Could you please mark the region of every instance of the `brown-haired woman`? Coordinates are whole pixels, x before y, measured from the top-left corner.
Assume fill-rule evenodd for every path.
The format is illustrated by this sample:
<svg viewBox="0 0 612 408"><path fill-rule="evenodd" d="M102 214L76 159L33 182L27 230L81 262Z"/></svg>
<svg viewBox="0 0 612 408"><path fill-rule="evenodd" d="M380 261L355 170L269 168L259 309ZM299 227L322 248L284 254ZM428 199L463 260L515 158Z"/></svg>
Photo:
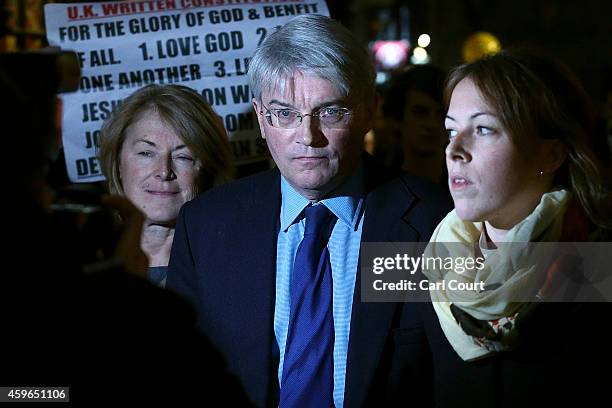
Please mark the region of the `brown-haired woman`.
<svg viewBox="0 0 612 408"><path fill-rule="evenodd" d="M230 145L221 120L200 95L190 88L177 85L148 85L133 93L120 104L102 126L99 156L103 172L107 179L110 193L127 196L146 216L141 241L142 248L149 258L149 279L163 287L173 238L176 218L182 205L207 189L230 179L233 173L233 168Z"/></svg>
<svg viewBox="0 0 612 408"><path fill-rule="evenodd" d="M601 393L604 379L589 366L609 362L611 353L599 334L606 304L577 302L547 303L555 293L550 290L567 278L567 266L527 256L537 243L549 242L609 240L609 198L600 181L597 162L590 148L591 110L585 94L567 70L560 65L535 54L518 51L507 51L459 67L452 71L446 85L447 114L445 124L449 137L446 153L450 189L456 208L437 226L425 255L482 258L483 267L473 267L467 271L422 270L430 282L444 280L447 285L443 290L429 290L433 303L423 307L423 319L432 354L436 405L453 407L468 406L552 406L557 403L584 402ZM470 291L448 285L452 281L479 284Z"/></svg>

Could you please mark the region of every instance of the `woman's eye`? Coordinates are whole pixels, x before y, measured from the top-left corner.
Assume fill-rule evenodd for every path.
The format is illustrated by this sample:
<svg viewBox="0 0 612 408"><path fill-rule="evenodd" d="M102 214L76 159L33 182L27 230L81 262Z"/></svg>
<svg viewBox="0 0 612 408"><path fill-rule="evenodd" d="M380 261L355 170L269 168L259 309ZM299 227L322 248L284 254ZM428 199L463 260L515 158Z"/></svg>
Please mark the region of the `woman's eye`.
<svg viewBox="0 0 612 408"><path fill-rule="evenodd" d="M449 138L452 138L456 136L457 132L455 129L446 129L447 134Z"/></svg>
<svg viewBox="0 0 612 408"><path fill-rule="evenodd" d="M278 116L285 118L287 118L291 116L292 112L291 110L278 110L277 113Z"/></svg>
<svg viewBox="0 0 612 408"><path fill-rule="evenodd" d="M477 134L482 135L489 135L494 133L495 132L494 129L488 127L482 126L477 126L476 128Z"/></svg>
<svg viewBox="0 0 612 408"><path fill-rule="evenodd" d="M152 157L153 155L154 154L150 151L141 151L137 153L139 156L148 157Z"/></svg>
<svg viewBox="0 0 612 408"><path fill-rule="evenodd" d="M174 159L185 162L192 162L192 164L195 160L192 157L186 156L179 156Z"/></svg>

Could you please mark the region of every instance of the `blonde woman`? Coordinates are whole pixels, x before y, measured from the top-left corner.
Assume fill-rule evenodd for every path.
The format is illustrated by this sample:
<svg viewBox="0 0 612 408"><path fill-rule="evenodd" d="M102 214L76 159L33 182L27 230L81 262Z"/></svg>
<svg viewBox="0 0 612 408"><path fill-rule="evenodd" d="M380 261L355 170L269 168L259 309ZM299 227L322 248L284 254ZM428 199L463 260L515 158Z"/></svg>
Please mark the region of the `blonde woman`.
<svg viewBox="0 0 612 408"><path fill-rule="evenodd" d="M127 196L146 216L141 241L142 248L149 260L149 279L164 287L177 216L182 205L200 193L231 178L233 169L230 145L221 120L199 94L189 88L177 85L148 85L134 92L117 107L103 125L101 132L100 161L111 193Z"/></svg>

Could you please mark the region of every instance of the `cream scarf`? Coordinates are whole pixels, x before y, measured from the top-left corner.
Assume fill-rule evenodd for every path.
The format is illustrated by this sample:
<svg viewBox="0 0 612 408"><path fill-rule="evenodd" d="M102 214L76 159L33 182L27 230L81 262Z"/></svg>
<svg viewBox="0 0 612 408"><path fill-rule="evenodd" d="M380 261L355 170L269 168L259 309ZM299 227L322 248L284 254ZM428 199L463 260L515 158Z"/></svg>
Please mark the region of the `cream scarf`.
<svg viewBox="0 0 612 408"><path fill-rule="evenodd" d="M522 246L523 251L517 251L514 244L513 251L506 251L502 244L497 250L486 251L486 258L483 269L474 269L460 273L443 270L422 270L430 283L434 281L455 279L459 282L485 282L486 286L493 285L495 289L483 291L431 290L430 295L443 331L453 348L463 360L470 361L485 357L494 353L512 348L513 337L505 334L500 341L490 342L486 345L464 332L453 316L450 307L452 303L478 320L493 321L515 315L523 304L509 301L514 293L533 289L541 279L533 261L526 261L529 245ZM564 189L543 194L540 202L533 212L507 232L504 240L510 243L527 243L535 240L542 241L557 241L561 233L563 214L566 209L570 194ZM434 232L425 253L425 257L477 257L479 239L483 231L483 222L476 223L461 220L454 209L443 219ZM462 243L466 245L440 245L435 243Z"/></svg>

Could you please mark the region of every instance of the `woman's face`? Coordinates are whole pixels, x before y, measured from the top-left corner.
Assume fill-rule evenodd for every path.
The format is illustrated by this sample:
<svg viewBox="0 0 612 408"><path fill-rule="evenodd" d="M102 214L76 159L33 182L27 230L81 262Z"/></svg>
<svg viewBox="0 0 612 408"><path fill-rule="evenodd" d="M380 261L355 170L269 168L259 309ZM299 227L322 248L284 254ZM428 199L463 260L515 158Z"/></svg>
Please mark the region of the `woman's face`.
<svg viewBox="0 0 612 408"><path fill-rule="evenodd" d="M173 225L180 209L183 204L195 196L195 184L200 165L192 153L179 138L172 129L163 122L155 111L150 111L140 115L140 119L126 129L125 139L121 149L119 171L125 195L144 213L146 218L149 223L165 225Z"/></svg>
<svg viewBox="0 0 612 408"><path fill-rule="evenodd" d="M472 221L486 221L495 228L509 229L528 215L535 208L545 190L545 183L540 175L537 158L539 146L533 145L519 151L513 143L508 133L500 123L497 113L483 97L472 81L466 78L459 82L453 91L445 123L449 138L449 143L446 149L446 159L449 176L449 185L457 213L461 219Z"/></svg>

